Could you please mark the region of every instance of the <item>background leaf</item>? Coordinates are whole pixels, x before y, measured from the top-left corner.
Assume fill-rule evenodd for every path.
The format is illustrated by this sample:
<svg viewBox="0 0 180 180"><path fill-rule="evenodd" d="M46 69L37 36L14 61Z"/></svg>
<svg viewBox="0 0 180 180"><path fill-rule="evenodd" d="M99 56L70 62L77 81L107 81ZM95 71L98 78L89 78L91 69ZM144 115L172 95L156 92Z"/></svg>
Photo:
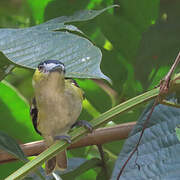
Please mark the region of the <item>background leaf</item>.
<svg viewBox="0 0 180 180"><path fill-rule="evenodd" d="M140 144L138 148L138 157L136 152L127 165L120 179L135 179L139 180L144 179L176 179L180 176L180 172L175 170L180 168L180 141L178 141L175 130L176 126L180 123L180 114L179 109L162 105L157 105L151 117L148 127L145 131ZM137 124L134 128L129 137L126 141L116 163L112 177L113 180L116 179L119 172L127 158L134 148L137 142L144 123L150 110L152 107L152 102L142 114ZM137 155L137 163L140 167L140 170L135 163L136 157ZM174 98L172 102L177 102Z"/></svg>
<svg viewBox="0 0 180 180"><path fill-rule="evenodd" d="M81 10L102 9L113 4L119 4L120 8L112 8L104 12L103 14L92 20L69 23L62 23L58 18L54 21L38 26L38 30L46 28L52 31L61 27L60 32L66 32L83 37L88 37L97 47L101 49L102 55L101 69L113 82L111 88L115 90L118 95L116 98L117 102L122 102L143 92L156 86L168 70L174 59L178 45L179 11L179 3L177 0L171 1L165 0L161 1L157 0L152 1L146 0L119 0L115 1L111 0L93 0L89 1L75 0L68 0L64 1L54 0L40 0L36 1L30 0L20 1L7 0L5 1L0 1L0 27L9 28L19 28L32 26L36 30L37 26L33 26L48 20L61 16L71 16L77 11ZM11 136L15 138L18 142L29 142L41 138L35 132L32 126L29 116L29 106L20 106L16 109L15 101L24 101L20 98L9 98L0 100L0 115L2 118L0 126ZM86 98L96 111L91 111L87 105L81 114L80 119L90 120L98 114L108 110L112 105L111 100L104 90L99 87L93 80L78 80L79 85L84 89ZM0 78L4 79L6 69L14 72L5 78L30 102L33 95L33 91L31 82L33 71L20 68L15 68L11 61L7 61L7 57L2 54L0 57ZM110 154L111 160L107 162L107 166L112 168L115 160L121 150L124 140L103 144L104 150ZM69 157L81 157L88 159L99 157L96 149L94 146L67 151ZM141 106L112 119L111 125L131 121L135 121L144 107L142 104ZM19 161L0 165L0 179L5 179L9 174L20 166ZM80 175L76 180L82 180L87 179L91 180L99 177L103 177L103 168L99 167L88 171ZM1 90L2 95L10 92L5 88L3 92ZM82 34L79 30L83 31L86 34ZM20 116L22 110L24 116ZM19 93L15 90L15 94L17 93L19 97ZM18 113L14 113L15 108ZM25 38L31 39L31 36Z"/></svg>
<svg viewBox="0 0 180 180"><path fill-rule="evenodd" d="M180 15L178 9L180 2L176 0L172 4L167 1L161 1L159 13L159 17L149 29L143 34L142 38L137 54L134 65L135 69L135 75L137 79L141 82L143 87L147 89L150 84L151 84L153 80L156 80L156 83L166 74L168 69L167 66L171 65L175 59L179 51L180 41L180 28L179 19ZM150 74L152 75L151 78L147 79ZM139 71L139 67L141 67L141 72ZM158 75L161 74L161 77ZM166 16L166 18L162 17Z"/></svg>

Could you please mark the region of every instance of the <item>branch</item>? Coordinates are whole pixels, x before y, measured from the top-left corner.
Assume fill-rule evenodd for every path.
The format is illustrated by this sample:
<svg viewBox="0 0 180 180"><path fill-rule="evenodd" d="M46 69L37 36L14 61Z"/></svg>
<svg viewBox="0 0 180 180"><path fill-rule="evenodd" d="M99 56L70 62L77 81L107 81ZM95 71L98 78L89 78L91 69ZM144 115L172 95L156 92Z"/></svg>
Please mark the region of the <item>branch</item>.
<svg viewBox="0 0 180 180"><path fill-rule="evenodd" d="M127 138L129 133L136 123L137 122L132 122L130 123L126 123L118 125L111 127L104 128L100 128L94 131L93 133L89 134L80 140L68 147L68 149L72 149L87 146L94 145L98 145L110 142ZM43 140L39 141L37 141L20 145L23 151L26 155L27 156L35 156L39 154L45 150L46 149L45 144ZM4 151L0 151L0 163L3 163L11 161L17 160L15 157L8 153Z"/></svg>

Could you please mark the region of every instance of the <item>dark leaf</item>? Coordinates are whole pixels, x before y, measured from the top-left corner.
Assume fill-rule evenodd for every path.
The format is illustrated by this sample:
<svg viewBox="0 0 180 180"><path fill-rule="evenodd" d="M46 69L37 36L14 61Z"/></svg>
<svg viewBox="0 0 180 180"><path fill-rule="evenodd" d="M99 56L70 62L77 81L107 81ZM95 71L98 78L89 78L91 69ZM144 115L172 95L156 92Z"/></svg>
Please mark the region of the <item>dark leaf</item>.
<svg viewBox="0 0 180 180"><path fill-rule="evenodd" d="M146 129L141 142L138 148L138 157L136 152L127 165L120 179L123 180L132 179L136 180L153 179L159 179L166 180L170 179L177 180L180 175L180 171L176 170L180 168L180 143L177 138L175 130L176 126L180 123L180 112L178 108L170 107L163 105L156 106L149 123L147 129ZM119 172L127 158L134 148L139 138L140 133L142 129L143 124L147 117L147 115L152 107L152 103L143 113L140 118L137 124L131 133L124 146L122 150L116 163L112 177L113 180L116 179ZM137 162L135 162L137 156Z"/></svg>
<svg viewBox="0 0 180 180"><path fill-rule="evenodd" d="M27 161L26 157L18 144L15 140L4 132L0 131L0 149L1 149L8 152L9 153L13 155L19 159L26 162Z"/></svg>

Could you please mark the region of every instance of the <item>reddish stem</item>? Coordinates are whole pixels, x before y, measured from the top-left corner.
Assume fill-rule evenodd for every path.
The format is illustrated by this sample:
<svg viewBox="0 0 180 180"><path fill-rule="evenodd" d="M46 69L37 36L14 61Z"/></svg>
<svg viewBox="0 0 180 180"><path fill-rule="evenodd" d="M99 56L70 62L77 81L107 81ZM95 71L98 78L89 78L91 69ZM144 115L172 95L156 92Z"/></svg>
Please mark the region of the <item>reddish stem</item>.
<svg viewBox="0 0 180 180"><path fill-rule="evenodd" d="M149 113L145 122L139 138L137 143L134 149L130 154L128 158L124 164L123 165L118 175L117 180L119 180L121 175L123 174L121 173L125 170L124 169L131 158L138 149L138 147L140 143L145 130L152 114L156 105L158 104L158 100L156 98L150 112Z"/></svg>
<svg viewBox="0 0 180 180"><path fill-rule="evenodd" d="M139 138L137 143L134 149L130 154L128 158L123 165L118 175L117 180L119 180L127 164L132 157L137 150L138 152L138 147L140 143L145 130L149 121L154 110L156 106L159 102L160 101L162 100L163 96L167 94L169 89L169 85L171 78L172 75L175 69L180 61L180 52L179 52L175 60L175 61L171 67L169 71L165 77L160 83L160 89L159 94L155 100L150 112L149 113L146 120L145 119L144 125ZM137 158L136 159L137 161Z"/></svg>

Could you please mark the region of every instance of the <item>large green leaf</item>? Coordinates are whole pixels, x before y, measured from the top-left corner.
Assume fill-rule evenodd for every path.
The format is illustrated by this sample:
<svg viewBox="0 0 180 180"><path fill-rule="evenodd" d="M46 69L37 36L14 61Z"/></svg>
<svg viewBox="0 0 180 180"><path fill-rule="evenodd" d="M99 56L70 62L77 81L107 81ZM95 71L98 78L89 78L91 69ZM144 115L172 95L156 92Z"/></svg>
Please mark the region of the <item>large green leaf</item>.
<svg viewBox="0 0 180 180"><path fill-rule="evenodd" d="M73 31L82 32L72 25L65 25L65 23L73 22L78 21L86 21L95 17L103 12L108 9L115 6L111 6L102 10L98 10L90 11L86 10L75 13L74 15L69 17L65 16L53 19L43 24L35 26L29 28L17 29L0 29L0 49L10 61L7 61L7 63L11 62L17 65L30 68L34 68L37 67L38 63L44 60L49 59L54 59L59 60L65 64L66 68L66 77L87 78L102 78L110 81L111 80L100 71L100 64L102 56L100 49L95 46L88 40L84 38L66 31L68 30ZM58 30L64 30L62 31L56 31ZM0 67L2 66L0 63Z"/></svg>
<svg viewBox="0 0 180 180"><path fill-rule="evenodd" d="M149 123L148 127L145 131L141 142L138 148L138 157L136 153L134 155L127 165L120 179L124 180L131 179L139 180L148 179L160 179L165 180L172 179L174 180L179 179L180 171L176 170L180 168L180 143L177 138L175 130L176 126L180 123L180 112L178 108L169 107L164 105L156 106ZM152 107L152 102L148 107L142 114L137 124L131 133L124 146L122 150L116 163L112 177L113 180L116 179L118 174L124 163L127 159L129 155L133 150L139 138L144 122L146 119L149 112ZM139 167L135 164L136 158L137 156L137 163Z"/></svg>

